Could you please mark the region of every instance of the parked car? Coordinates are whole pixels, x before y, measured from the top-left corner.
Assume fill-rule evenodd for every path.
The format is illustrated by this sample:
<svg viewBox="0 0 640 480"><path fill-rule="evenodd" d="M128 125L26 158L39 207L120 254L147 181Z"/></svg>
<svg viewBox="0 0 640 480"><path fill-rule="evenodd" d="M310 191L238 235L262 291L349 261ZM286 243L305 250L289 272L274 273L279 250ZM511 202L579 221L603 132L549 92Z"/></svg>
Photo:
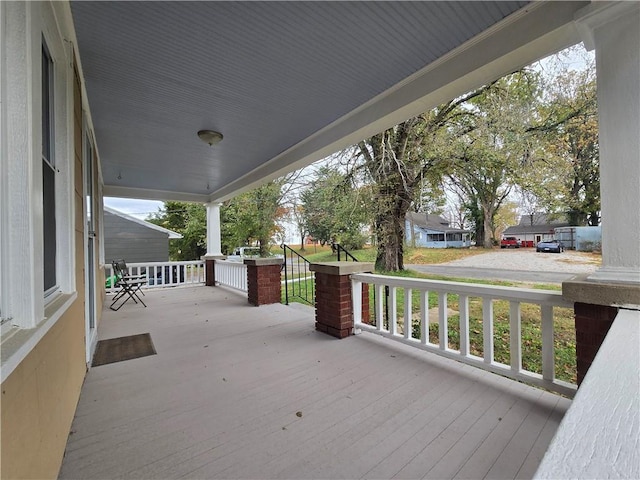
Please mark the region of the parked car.
<svg viewBox="0 0 640 480"><path fill-rule="evenodd" d="M246 258L260 258L260 251L259 247L237 247L232 254L227 256L227 260L241 262Z"/></svg>
<svg viewBox="0 0 640 480"><path fill-rule="evenodd" d="M503 237L501 240L500 244L500 248L520 248L520 242L517 238L512 236L507 236L509 237Z"/></svg>
<svg viewBox="0 0 640 480"><path fill-rule="evenodd" d="M558 240L548 240L539 242L536 247L536 252L551 252L560 253L564 251L564 247L563 243Z"/></svg>

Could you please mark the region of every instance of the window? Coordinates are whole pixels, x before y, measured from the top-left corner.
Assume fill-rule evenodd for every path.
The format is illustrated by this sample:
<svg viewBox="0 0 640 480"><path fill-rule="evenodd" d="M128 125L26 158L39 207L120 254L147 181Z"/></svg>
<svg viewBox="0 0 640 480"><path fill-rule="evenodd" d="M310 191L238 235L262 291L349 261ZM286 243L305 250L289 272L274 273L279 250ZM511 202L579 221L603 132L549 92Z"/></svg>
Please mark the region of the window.
<svg viewBox="0 0 640 480"><path fill-rule="evenodd" d="M82 246L75 243L75 158L74 105L71 93L73 51L64 40L63 26L56 21L57 4L53 2L13 2L10 9L0 0L0 52L0 94L2 98L0 112L0 203L0 288L1 315L0 338L3 356L2 377L8 376L77 300L75 268ZM17 28L3 29L3 25L13 25ZM7 95L6 85L11 87L11 94Z"/></svg>
<svg viewBox="0 0 640 480"><path fill-rule="evenodd" d="M44 291L46 297L57 288L56 263L56 255L57 251L56 232L55 178L56 174L54 148L55 137L54 126L54 79L53 62L45 42L43 40L42 49L42 148L43 236Z"/></svg>

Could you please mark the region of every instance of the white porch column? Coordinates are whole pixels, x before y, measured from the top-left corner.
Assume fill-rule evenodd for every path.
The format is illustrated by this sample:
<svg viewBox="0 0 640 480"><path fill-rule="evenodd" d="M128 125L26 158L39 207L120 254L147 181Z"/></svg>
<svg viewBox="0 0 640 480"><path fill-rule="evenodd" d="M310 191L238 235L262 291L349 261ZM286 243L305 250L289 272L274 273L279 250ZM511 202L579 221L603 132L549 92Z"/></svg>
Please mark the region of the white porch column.
<svg viewBox="0 0 640 480"><path fill-rule="evenodd" d="M207 250L206 257L222 257L221 246L220 210L221 203L206 203L207 221Z"/></svg>
<svg viewBox="0 0 640 480"><path fill-rule="evenodd" d="M618 282L640 284L640 24L640 4L636 2L596 2L578 13L577 24L587 48L596 50L597 88L599 119L600 175L601 188L602 238L603 267L588 278L593 281Z"/></svg>

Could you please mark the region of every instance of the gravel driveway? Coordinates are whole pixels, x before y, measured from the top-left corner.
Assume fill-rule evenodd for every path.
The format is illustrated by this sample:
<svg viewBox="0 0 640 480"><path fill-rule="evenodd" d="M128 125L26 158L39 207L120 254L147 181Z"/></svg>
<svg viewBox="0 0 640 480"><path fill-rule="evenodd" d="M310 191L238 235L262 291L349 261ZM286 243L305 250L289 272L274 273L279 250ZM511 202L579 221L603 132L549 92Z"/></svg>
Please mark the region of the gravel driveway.
<svg viewBox="0 0 640 480"><path fill-rule="evenodd" d="M470 256L462 259L439 265L480 268L485 268L539 272L543 271L582 274L593 272L600 267L600 257L588 253L571 251L566 251L560 254L550 253L539 253L529 249L501 249L482 254Z"/></svg>

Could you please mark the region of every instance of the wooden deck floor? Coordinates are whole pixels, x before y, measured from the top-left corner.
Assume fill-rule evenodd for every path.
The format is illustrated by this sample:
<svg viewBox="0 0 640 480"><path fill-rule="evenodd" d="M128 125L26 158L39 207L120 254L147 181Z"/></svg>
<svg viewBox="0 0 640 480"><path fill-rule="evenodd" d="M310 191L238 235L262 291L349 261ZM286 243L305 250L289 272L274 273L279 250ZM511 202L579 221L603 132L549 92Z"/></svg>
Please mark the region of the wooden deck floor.
<svg viewBox="0 0 640 480"><path fill-rule="evenodd" d="M150 291L145 298L148 308L127 303L119 312L106 311L100 326L100 339L150 332L157 355L92 368L86 378L60 474L60 479L289 478L531 478L570 402L564 398L470 367L369 334L338 340L314 331L313 310L280 305L249 307L245 296L221 288L195 287Z"/></svg>

